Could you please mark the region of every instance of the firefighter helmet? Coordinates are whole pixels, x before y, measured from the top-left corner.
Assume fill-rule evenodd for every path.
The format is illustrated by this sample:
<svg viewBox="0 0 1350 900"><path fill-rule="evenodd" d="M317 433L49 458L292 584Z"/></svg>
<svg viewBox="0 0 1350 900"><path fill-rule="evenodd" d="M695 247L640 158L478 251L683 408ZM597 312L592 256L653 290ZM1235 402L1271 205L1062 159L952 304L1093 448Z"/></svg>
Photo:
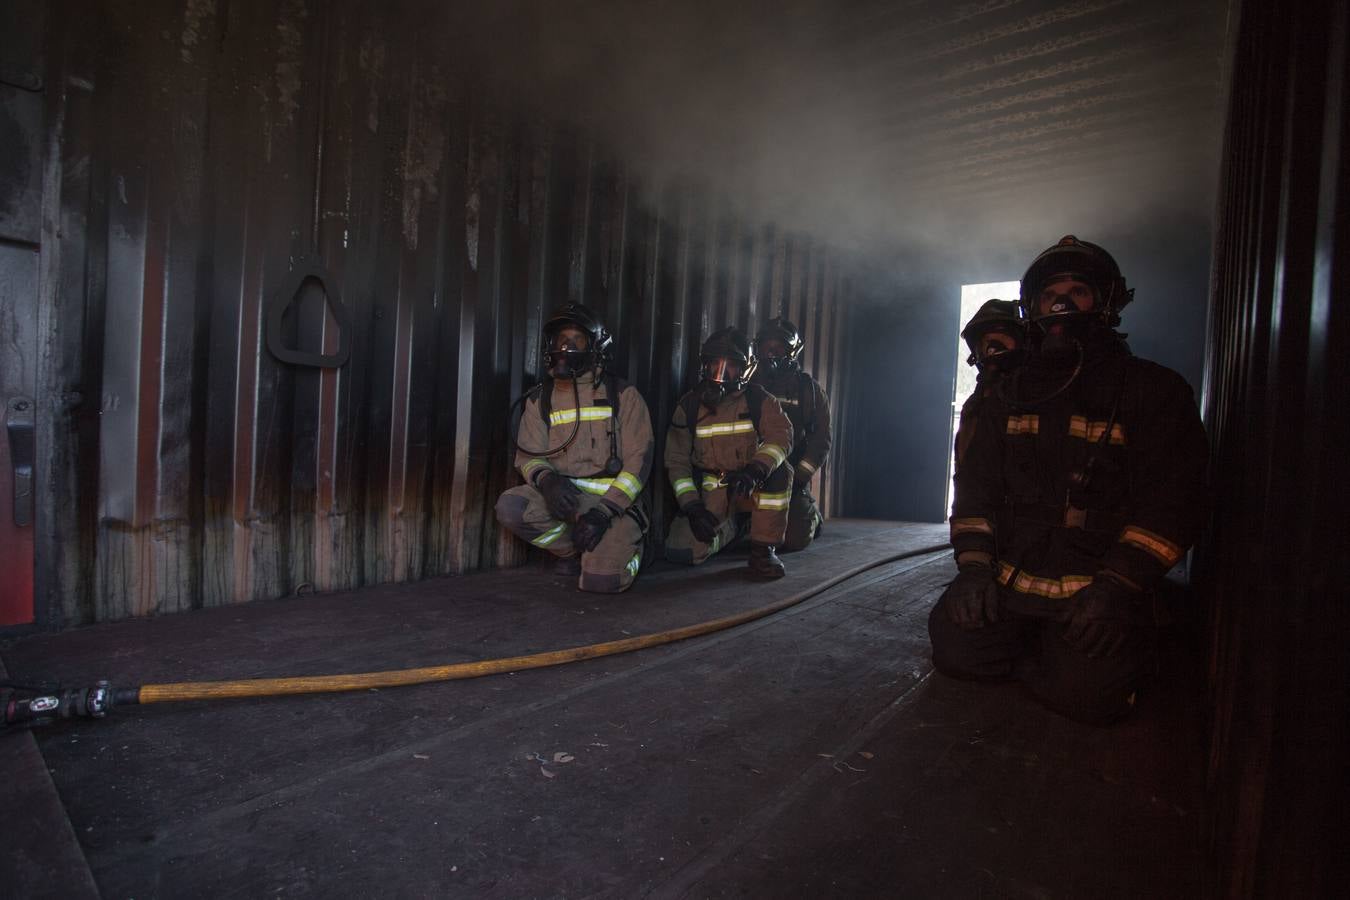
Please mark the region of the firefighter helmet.
<svg viewBox="0 0 1350 900"><path fill-rule="evenodd" d="M1020 313L1017 302L998 299L992 299L985 302L969 320L960 335L971 351L966 364L983 368L984 362L989 359L1017 352L1025 336L1025 322ZM998 349L990 348L991 352L981 353L980 344L983 337L993 331L1009 335L1016 340L1012 348Z"/></svg>
<svg viewBox="0 0 1350 900"><path fill-rule="evenodd" d="M749 341L741 331L734 327L726 327L715 332L706 339L700 353L700 375L702 380L714 383L732 391L742 388L754 372L756 365L756 360Z"/></svg>
<svg viewBox="0 0 1350 900"><path fill-rule="evenodd" d="M1133 290L1129 289L1114 258L1101 246L1067 235L1058 242L1038 255L1028 268L1021 281L1019 306L1028 322L1042 325L1050 318L1089 317L1098 319L1112 329L1120 323L1119 311L1133 299ZM1090 310L1079 310L1068 303L1068 308L1044 314L1039 313L1038 302L1042 292L1048 285L1065 280L1075 280L1088 285L1094 292L1093 304Z"/></svg>
<svg viewBox="0 0 1350 900"><path fill-rule="evenodd" d="M799 367L799 358L804 348L804 341L797 327L787 319L779 317L770 320L761 327L756 337L754 351L758 362L773 370L793 369ZM771 341L777 341L783 345L785 352L781 355L769 355L764 352L764 345Z"/></svg>
<svg viewBox="0 0 1350 900"><path fill-rule="evenodd" d="M561 377L570 374L578 374L609 362L612 345L612 337L597 316L585 306L574 302L569 302L553 312L543 327L541 337L541 353L545 367L549 372ZM587 334L588 339L586 348L576 348L560 345L558 339L561 332L570 327Z"/></svg>

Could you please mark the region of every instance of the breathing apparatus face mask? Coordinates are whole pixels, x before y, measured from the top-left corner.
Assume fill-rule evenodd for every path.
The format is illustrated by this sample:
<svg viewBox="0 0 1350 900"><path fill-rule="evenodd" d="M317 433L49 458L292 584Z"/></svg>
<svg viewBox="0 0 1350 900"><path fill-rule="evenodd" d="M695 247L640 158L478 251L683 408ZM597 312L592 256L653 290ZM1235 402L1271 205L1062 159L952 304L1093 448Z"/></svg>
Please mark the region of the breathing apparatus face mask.
<svg viewBox="0 0 1350 900"><path fill-rule="evenodd" d="M1098 291L1081 276L1071 272L1050 278L1041 290L1032 322L1041 332L1040 355L1050 363L1071 362L1075 357L1080 345L1089 339L1100 320Z"/></svg>
<svg viewBox="0 0 1350 900"><path fill-rule="evenodd" d="M573 379L594 367L594 354L589 350L590 338L585 332L573 327L563 327L550 338L547 359L549 374L556 379Z"/></svg>
<svg viewBox="0 0 1350 900"><path fill-rule="evenodd" d="M977 366L980 371L997 372L1006 372L1020 365L1026 356L1019 337L1000 330L994 330L981 335L972 351L969 362Z"/></svg>
<svg viewBox="0 0 1350 900"><path fill-rule="evenodd" d="M757 348L757 356L766 370L773 373L790 371L796 368L796 360L790 356L786 345L783 341L775 339L761 340Z"/></svg>
<svg viewBox="0 0 1350 900"><path fill-rule="evenodd" d="M741 386L745 373L745 367L739 360L727 357L704 357L702 361L699 395L704 406L715 407L726 394L735 390Z"/></svg>

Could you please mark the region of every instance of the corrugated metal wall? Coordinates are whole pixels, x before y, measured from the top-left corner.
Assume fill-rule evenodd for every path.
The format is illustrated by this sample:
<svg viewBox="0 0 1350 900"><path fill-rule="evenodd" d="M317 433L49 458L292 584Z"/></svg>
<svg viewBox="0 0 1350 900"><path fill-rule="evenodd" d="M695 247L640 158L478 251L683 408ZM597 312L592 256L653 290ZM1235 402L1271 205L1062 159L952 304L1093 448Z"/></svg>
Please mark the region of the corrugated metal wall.
<svg viewBox="0 0 1350 900"><path fill-rule="evenodd" d="M1215 507L1209 533L1200 546L1202 581L1211 599L1210 681L1213 713L1209 774L1211 895L1227 897L1330 897L1350 895L1346 802L1350 795L1350 588L1345 510L1350 507L1345 464L1350 426L1344 403L1350 381L1350 311L1344 294L1350 279L1350 114L1349 6L1340 0L1291 4L1249 1L1241 4L1232 65L1232 88L1216 248L1205 413L1212 434Z"/></svg>
<svg viewBox="0 0 1350 900"><path fill-rule="evenodd" d="M575 126L521 114L474 73L454 68L456 40L402 5L312 0L158 0L146 3L56 4L50 34L39 393L49 412L39 424L38 615L47 622L74 623L283 596L306 584L328 590L520 563L524 547L497 527L491 511L496 494L513 483L505 440L506 406L533 378L540 317L568 298L601 310L617 337L619 371L645 392L660 433L688 379L700 336L729 320L747 329L780 312L799 322L807 336L807 364L835 396L846 391L840 357L849 282L839 258L818 241L733 217L726 203L691 186L645 183ZM343 366L283 364L268 343L284 352L349 357ZM823 492L827 511L838 492L828 469ZM664 475L657 484L658 512L668 504Z"/></svg>

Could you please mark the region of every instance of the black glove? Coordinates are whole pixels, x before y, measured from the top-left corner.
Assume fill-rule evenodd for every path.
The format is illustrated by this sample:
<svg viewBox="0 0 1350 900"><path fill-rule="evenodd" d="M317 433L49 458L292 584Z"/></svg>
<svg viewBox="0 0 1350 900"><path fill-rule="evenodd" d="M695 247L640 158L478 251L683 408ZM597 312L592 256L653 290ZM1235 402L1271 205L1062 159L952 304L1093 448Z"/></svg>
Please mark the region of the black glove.
<svg viewBox="0 0 1350 900"><path fill-rule="evenodd" d="M584 552L591 552L596 548L609 528L616 513L609 508L607 504L602 501L601 505L592 508L581 515L572 529L571 535L573 543Z"/></svg>
<svg viewBox="0 0 1350 900"><path fill-rule="evenodd" d="M765 468L763 464L757 461L753 461L741 468L724 476L728 489L729 497L734 500L739 497L749 497L763 482L769 473Z"/></svg>
<svg viewBox="0 0 1350 900"><path fill-rule="evenodd" d="M983 627L986 623L997 621L999 606L999 592L994 570L991 566L967 563L961 566L957 576L944 593L940 601L949 619L961 628L974 629Z"/></svg>
<svg viewBox="0 0 1350 900"><path fill-rule="evenodd" d="M710 544L715 538L720 521L716 515L709 511L702 502L696 502L689 505L686 510L691 531L696 539L705 544Z"/></svg>
<svg viewBox="0 0 1350 900"><path fill-rule="evenodd" d="M547 509L554 518L564 521L572 521L579 508L581 492L570 480L551 471L546 471L536 480L536 486L543 495Z"/></svg>
<svg viewBox="0 0 1350 900"><path fill-rule="evenodd" d="M1110 657L1119 653L1130 639L1138 622L1139 606L1143 595L1108 576L1097 575L1094 580L1074 595L1068 622L1063 633L1064 639L1077 650L1092 658Z"/></svg>
<svg viewBox="0 0 1350 900"><path fill-rule="evenodd" d="M815 471L806 468L799 462L794 468L793 476L794 488L800 490L804 490L808 488Z"/></svg>

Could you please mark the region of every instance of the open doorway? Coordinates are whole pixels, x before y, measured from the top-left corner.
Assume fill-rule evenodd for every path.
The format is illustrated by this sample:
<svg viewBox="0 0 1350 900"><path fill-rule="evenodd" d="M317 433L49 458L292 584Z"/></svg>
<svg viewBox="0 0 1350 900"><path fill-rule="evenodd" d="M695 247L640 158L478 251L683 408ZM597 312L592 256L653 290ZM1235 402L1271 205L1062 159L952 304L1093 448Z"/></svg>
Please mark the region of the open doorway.
<svg viewBox="0 0 1350 900"><path fill-rule="evenodd" d="M955 377L948 445L949 449L948 483L946 515L950 516L954 493L954 440L959 421L960 410L974 390L977 372L973 366L967 365L969 350L958 333L984 302L993 299L1015 300L1019 296L1020 284L1016 281L962 285L961 291L959 324L956 338Z"/></svg>

